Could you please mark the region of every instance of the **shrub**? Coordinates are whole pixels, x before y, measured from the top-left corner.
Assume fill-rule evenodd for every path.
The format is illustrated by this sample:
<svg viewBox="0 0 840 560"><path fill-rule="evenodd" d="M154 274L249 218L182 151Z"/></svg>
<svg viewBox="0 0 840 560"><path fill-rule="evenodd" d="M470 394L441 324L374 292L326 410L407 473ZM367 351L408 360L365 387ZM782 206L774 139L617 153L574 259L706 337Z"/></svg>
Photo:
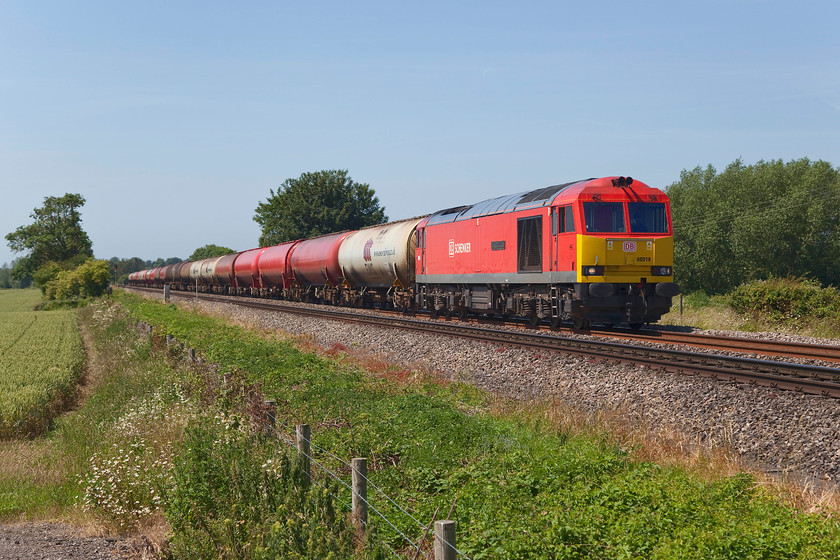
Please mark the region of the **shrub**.
<svg viewBox="0 0 840 560"><path fill-rule="evenodd" d="M74 269L61 271L51 280L47 282L43 292L49 300L66 300L89 297L96 297L102 295L108 287L111 276L110 264L106 261L89 259Z"/></svg>
<svg viewBox="0 0 840 560"><path fill-rule="evenodd" d="M736 312L761 316L767 319L784 323L796 323L809 319L823 319L840 315L840 292L834 287L822 288L817 281L805 278L773 278L741 285L728 295L728 303Z"/></svg>
<svg viewBox="0 0 840 560"><path fill-rule="evenodd" d="M43 295L47 295L48 284L55 280L60 273L64 271L64 269L59 263L51 261L45 264L33 273L33 278L41 290Z"/></svg>

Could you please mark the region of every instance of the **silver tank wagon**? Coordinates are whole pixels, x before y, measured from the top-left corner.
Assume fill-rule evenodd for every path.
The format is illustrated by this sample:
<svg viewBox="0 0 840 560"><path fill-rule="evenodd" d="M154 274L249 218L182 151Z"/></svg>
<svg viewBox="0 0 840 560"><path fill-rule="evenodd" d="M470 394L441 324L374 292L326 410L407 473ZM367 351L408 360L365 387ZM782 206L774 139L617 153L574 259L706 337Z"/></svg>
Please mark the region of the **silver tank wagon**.
<svg viewBox="0 0 840 560"><path fill-rule="evenodd" d="M346 283L352 288L363 286L370 288L388 288L393 286L407 288L413 285L415 278L415 268L414 264L416 243L414 234L415 228L422 219L413 219L367 228L351 233L341 244L338 255L338 261Z"/></svg>

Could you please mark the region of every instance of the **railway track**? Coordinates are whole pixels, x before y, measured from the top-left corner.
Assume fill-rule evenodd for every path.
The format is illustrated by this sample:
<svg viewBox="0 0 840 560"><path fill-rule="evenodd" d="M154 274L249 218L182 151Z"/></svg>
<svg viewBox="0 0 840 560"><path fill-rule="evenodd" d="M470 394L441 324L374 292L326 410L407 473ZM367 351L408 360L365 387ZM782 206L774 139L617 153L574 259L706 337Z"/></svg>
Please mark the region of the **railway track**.
<svg viewBox="0 0 840 560"><path fill-rule="evenodd" d="M754 354L770 356L783 356L840 363L840 346L762 340L753 338L722 336L691 333L685 333L663 330L648 329L636 331L617 329L587 331L588 334L622 339L660 343L685 345L716 350L725 350L749 354Z"/></svg>
<svg viewBox="0 0 840 560"><path fill-rule="evenodd" d="M830 397L840 399L840 368L798 364L772 360L730 356L666 348L642 346L595 339L572 338L561 334L543 334L539 331L501 329L454 321L431 321L380 314L368 314L322 306L299 306L277 301L263 301L208 294L197 294L201 299L228 303L261 310L280 311L324 319L347 321L380 327L397 328L430 334L439 334L480 341L567 353L601 360L644 365L652 368L712 378L724 381L743 383ZM701 343L695 339L705 335L694 335L695 346L731 350L738 344L727 344L728 337L709 337L708 343ZM754 353L767 346L774 355L787 355L771 342L739 339L751 343L750 352ZM688 344L679 337L669 340L654 334L662 331L642 331L641 336L657 342ZM822 359L802 347L796 356ZM621 331L609 330L597 334L613 337ZM713 339L725 339L720 346L714 346ZM806 347L825 348L817 345L800 345ZM160 290L142 290L159 294Z"/></svg>

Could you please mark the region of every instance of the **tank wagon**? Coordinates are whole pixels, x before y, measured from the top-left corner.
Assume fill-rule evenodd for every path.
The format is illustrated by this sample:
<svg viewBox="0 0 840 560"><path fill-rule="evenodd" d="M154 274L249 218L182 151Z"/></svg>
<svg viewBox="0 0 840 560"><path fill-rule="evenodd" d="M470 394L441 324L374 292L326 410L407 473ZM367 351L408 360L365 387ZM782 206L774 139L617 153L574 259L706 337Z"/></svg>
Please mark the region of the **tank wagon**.
<svg viewBox="0 0 840 560"><path fill-rule="evenodd" d="M350 305L367 307L377 304L384 307L414 310L414 297L416 236L415 229L422 219L413 219L366 228L349 234L341 244L338 254L338 262L344 281L344 299Z"/></svg>
<svg viewBox="0 0 840 560"><path fill-rule="evenodd" d="M291 264L290 255L293 248L300 242L293 241L266 248L259 259L258 270L262 285L266 286L264 295L270 297L291 297L291 290L294 284L294 276Z"/></svg>
<svg viewBox="0 0 840 560"><path fill-rule="evenodd" d="M553 326L568 320L577 328L586 328L593 323L639 325L656 321L670 309L671 298L679 293L673 277L673 241L669 202L664 192L627 177L608 177L561 184L447 209L423 217L248 250L240 253L129 274L130 285L171 285L177 289L198 290L345 305L396 308L411 314L421 308L432 315L463 316L472 313L526 317L533 325L547 319Z"/></svg>
<svg viewBox="0 0 840 560"><path fill-rule="evenodd" d="M292 299L303 301L315 301L337 305L341 303L341 287L343 276L338 259L339 248L350 232L342 232L309 239L301 241L292 248L288 257L293 279L291 288L288 295Z"/></svg>

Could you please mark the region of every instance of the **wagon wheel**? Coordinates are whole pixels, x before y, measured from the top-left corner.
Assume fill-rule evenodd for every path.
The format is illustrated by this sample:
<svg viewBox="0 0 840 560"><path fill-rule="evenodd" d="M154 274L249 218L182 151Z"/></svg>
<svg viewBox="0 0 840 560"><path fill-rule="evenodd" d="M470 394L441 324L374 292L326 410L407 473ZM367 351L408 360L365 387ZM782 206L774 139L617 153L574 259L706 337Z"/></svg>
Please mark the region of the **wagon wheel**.
<svg viewBox="0 0 840 560"><path fill-rule="evenodd" d="M639 322L635 322L633 323L629 323L629 327L633 330L638 330L642 328L643 324Z"/></svg>
<svg viewBox="0 0 840 560"><path fill-rule="evenodd" d="M411 302L403 307L403 313L408 316L414 316L417 312L417 304L413 302Z"/></svg>
<svg viewBox="0 0 840 560"><path fill-rule="evenodd" d="M449 307L448 306L444 312L444 315L447 320L449 319L453 316L454 310L451 308Z"/></svg>
<svg viewBox="0 0 840 560"><path fill-rule="evenodd" d="M558 317L551 317L550 320L550 325L552 328L556 328L560 326L562 320L560 316L556 316Z"/></svg>
<svg viewBox="0 0 840 560"><path fill-rule="evenodd" d="M439 315L439 310L438 310L432 305L429 309L429 314L431 318L437 318Z"/></svg>
<svg viewBox="0 0 840 560"><path fill-rule="evenodd" d="M466 319L468 315L468 311L466 307L459 307L457 310L457 315L460 320L464 320Z"/></svg>
<svg viewBox="0 0 840 560"><path fill-rule="evenodd" d="M584 330L590 327L591 323L587 320L581 317L573 317L573 325L575 330Z"/></svg>
<svg viewBox="0 0 840 560"><path fill-rule="evenodd" d="M528 316L528 322L530 325L535 327L539 325L541 321L541 318L535 313L533 313Z"/></svg>

